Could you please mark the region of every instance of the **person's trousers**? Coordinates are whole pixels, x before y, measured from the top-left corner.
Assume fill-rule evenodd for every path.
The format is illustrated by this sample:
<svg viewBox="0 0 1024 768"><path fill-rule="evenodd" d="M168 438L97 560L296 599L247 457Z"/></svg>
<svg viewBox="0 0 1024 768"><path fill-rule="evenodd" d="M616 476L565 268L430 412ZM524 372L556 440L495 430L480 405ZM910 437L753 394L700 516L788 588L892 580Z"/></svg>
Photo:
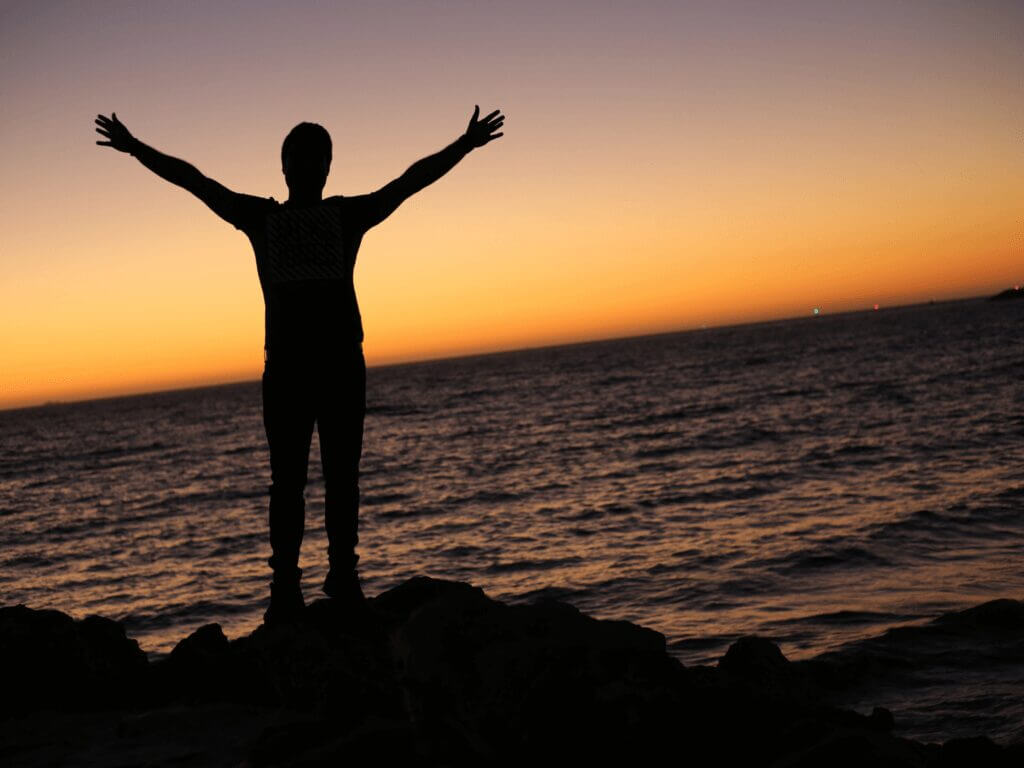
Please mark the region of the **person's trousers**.
<svg viewBox="0 0 1024 768"><path fill-rule="evenodd" d="M325 491L325 520L330 568L343 573L354 568L358 559L355 550L358 542L359 472L365 411L365 363L361 347L357 347L351 354L333 354L331 359L283 363L267 360L262 379L263 418L270 452L271 482L269 490L270 565L275 575L284 578L296 573L305 524L304 494L314 422L318 430Z"/></svg>

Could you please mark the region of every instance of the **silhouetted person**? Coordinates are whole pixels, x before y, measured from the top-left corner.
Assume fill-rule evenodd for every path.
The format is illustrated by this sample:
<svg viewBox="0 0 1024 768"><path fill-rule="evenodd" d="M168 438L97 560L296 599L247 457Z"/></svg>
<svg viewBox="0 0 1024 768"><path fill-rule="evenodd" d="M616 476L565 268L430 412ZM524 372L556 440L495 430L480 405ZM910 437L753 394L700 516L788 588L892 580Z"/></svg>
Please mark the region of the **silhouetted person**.
<svg viewBox="0 0 1024 768"><path fill-rule="evenodd" d="M332 158L331 137L321 125L305 122L296 125L284 140L281 151L282 168L289 191L287 202L236 193L208 178L187 162L163 154L134 138L117 117L97 116L97 131L108 140L96 143L129 153L153 172L199 197L214 212L247 235L253 247L265 305L265 361L262 379L263 416L270 453L269 519L272 569L271 600L264 619L269 622L291 619L304 608L298 559L304 528L304 497L313 425L317 424L325 484L325 521L328 540L329 571L322 590L331 597L347 601L363 600L357 569L358 481L365 409L365 365L362 347L363 331L353 283L354 264L363 233L388 217L406 198L440 178L473 149L501 136L504 117L497 109L480 121L477 105L464 134L442 150L415 163L399 177L370 195L322 197Z"/></svg>

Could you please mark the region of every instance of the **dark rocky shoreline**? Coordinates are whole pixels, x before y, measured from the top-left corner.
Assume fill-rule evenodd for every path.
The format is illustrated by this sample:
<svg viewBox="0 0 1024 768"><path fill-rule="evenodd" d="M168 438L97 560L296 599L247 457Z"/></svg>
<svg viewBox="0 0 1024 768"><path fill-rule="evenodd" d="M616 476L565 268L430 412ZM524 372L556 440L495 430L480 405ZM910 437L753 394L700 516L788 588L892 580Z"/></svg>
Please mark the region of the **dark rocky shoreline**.
<svg viewBox="0 0 1024 768"><path fill-rule="evenodd" d="M216 624L204 626L180 642L168 657L151 662L117 622L95 616L78 620L56 611L37 611L21 606L0 608L0 761L5 765L173 765L320 766L360 760L419 765L488 765L594 763L784 766L1012 766L1024 764L1024 746L1003 747L983 738L923 744L893 735L894 715L878 707L868 716L830 706L828 692L866 673L855 665L789 662L771 641L750 636L735 642L715 667L685 667L666 653L662 634L627 622L592 619L562 601L506 606L471 585L420 577L384 592L357 610L342 611L326 599L310 604L300 624L261 628L230 642ZM1024 608L1013 600L972 608L971 622L995 612L1023 622Z"/></svg>
<svg viewBox="0 0 1024 768"><path fill-rule="evenodd" d="M1022 290L1020 286L1015 286L1004 290L999 293L989 297L989 301L1000 301L1024 299L1024 290Z"/></svg>

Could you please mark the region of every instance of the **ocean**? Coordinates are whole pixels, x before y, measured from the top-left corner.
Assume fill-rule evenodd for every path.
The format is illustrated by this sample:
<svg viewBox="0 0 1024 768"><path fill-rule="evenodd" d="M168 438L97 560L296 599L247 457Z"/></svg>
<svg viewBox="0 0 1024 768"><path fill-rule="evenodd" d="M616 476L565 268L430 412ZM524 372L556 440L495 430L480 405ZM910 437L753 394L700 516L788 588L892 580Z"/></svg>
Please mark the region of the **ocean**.
<svg viewBox="0 0 1024 768"><path fill-rule="evenodd" d="M360 571L369 596L416 575L468 581L503 601L560 598L595 616L636 621L666 634L670 652L686 664L713 663L735 639L748 633L770 637L790 659L877 652L879 636L900 627L919 627L898 676L870 675L842 704L891 707L900 734L931 740L984 733L1004 742L1024 737L1024 642L998 639L984 626L951 634L933 620L995 598L1024 598L1024 303L972 300L804 318L370 369L361 487ZM147 653L160 655L197 627L216 620L232 638L258 626L268 597L267 491L270 478L258 380L231 385L0 411L0 602L121 620ZM319 446L314 434L302 561L307 602L318 597L326 562Z"/></svg>

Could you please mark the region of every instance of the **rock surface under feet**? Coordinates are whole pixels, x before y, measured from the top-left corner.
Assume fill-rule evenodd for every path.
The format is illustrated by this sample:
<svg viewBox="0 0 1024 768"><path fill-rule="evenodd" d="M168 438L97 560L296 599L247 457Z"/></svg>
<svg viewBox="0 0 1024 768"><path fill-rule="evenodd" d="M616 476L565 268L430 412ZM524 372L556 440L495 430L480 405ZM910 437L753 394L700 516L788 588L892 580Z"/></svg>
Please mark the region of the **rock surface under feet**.
<svg viewBox="0 0 1024 768"><path fill-rule="evenodd" d="M357 606L344 609L326 599L311 604L298 624L260 627L251 634L229 642L217 624L205 625L180 642L169 656L151 663L116 622L96 617L76 620L56 611L34 611L23 606L0 608L0 758L4 765L174 765L319 766L360 760L421 765L499 765L571 763L788 766L1013 766L1024 764L1020 747L1003 748L986 739L953 740L943 745L926 745L893 736L893 714L878 708L868 717L826 705L813 666L790 663L771 641L750 636L734 643L716 667L685 667L667 655L662 634L627 622L596 620L559 601L507 606L470 585L419 576Z"/></svg>

